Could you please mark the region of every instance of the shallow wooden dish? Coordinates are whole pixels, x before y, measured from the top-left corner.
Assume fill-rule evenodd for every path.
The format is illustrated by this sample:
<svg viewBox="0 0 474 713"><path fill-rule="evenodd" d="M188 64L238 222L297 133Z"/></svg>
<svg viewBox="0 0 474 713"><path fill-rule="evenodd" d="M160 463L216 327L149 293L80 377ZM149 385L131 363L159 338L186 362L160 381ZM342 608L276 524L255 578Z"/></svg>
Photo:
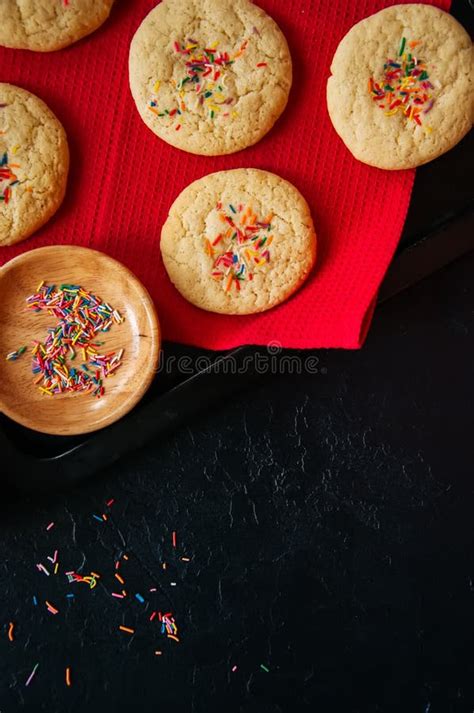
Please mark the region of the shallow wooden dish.
<svg viewBox="0 0 474 713"><path fill-rule="evenodd" d="M27 428L54 435L78 435L104 428L127 414L140 400L150 385L158 365L160 346L160 330L153 303L147 291L130 271L120 263L98 251L72 246L52 246L33 250L15 258L0 268L0 411ZM52 397L42 394L33 383L32 364L30 350L31 340L44 341L47 328L55 325L56 317L25 309L25 299L34 292L43 279L48 284L78 284L112 305L125 319L122 324L115 325L106 333L101 333L100 338L108 352L124 349L123 363L113 376L104 380L105 392L100 399L85 393L56 395ZM28 351L16 361L6 361L6 354L28 345Z"/></svg>

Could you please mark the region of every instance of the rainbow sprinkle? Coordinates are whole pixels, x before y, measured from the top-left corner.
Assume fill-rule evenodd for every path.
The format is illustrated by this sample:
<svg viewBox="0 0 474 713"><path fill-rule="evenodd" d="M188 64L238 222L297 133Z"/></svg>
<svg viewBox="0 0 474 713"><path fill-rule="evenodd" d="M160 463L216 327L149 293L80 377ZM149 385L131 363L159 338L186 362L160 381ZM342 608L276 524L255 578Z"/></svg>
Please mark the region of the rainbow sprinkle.
<svg viewBox="0 0 474 713"><path fill-rule="evenodd" d="M174 618L170 612L163 614L162 615L160 611L159 616L159 620L161 623L161 633L166 634L167 638L169 638L179 642L178 633L178 629Z"/></svg>
<svg viewBox="0 0 474 713"><path fill-rule="evenodd" d="M4 152L0 160L0 201L2 201L6 204L8 204L11 196L11 189L20 183L13 169L20 168L20 165L15 163L9 163L8 153Z"/></svg>
<svg viewBox="0 0 474 713"><path fill-rule="evenodd" d="M44 342L34 341L32 350L34 382L42 393L49 396L70 392L80 392L91 393L98 398L102 397L105 390L103 380L113 375L122 364L123 348L117 353L101 353L97 350L104 343L95 341L98 334L108 332L113 324L122 324L123 318L119 312L106 303L77 285L62 284L58 289L55 285L48 286L43 282L37 287L37 292L26 299L27 307L37 313L43 312L56 317L58 321L56 326L48 329L48 336ZM18 351L9 353L5 359L14 361L26 351L26 347L21 347ZM79 353L82 357L81 367L72 367L70 362L74 361Z"/></svg>
<svg viewBox="0 0 474 713"><path fill-rule="evenodd" d="M120 594L111 590L112 573L125 585L125 580L116 573L120 568L126 577L127 564L133 555L123 552L124 540L122 538L114 546L119 548L102 576L93 570L86 576L73 570L63 572L68 584L75 587L80 583L86 583L92 591L100 580L102 593L109 593L113 597L122 601L126 610L118 614L123 621L115 619L118 632L128 635L133 646L133 638L136 633L142 639L147 638L150 645L150 650L156 657L165 654L165 649L156 649L156 637L180 643L180 635L170 602L161 610L153 605L165 596L169 600L162 586L157 582L151 587L146 586L146 590L157 595L156 599L147 595L143 596L138 591L134 597L143 607L132 607L133 595L122 589ZM80 600L84 596L82 590L75 595L70 591L64 591L64 577L58 577L51 581L56 590L53 602L33 595L32 602L36 608L41 603L50 616L60 623L66 614L74 604L74 599ZM28 641L29 632L22 627L17 631L17 624L11 620L6 628L8 640L13 647ZM65 660L63 669L65 685L70 688L73 683L72 676L74 662ZM25 682L24 686L29 686L36 675L40 664L36 663ZM53 555L46 558L51 562L58 564L59 552L57 548ZM95 604L101 601L101 593L91 594L91 601ZM172 531L172 541L173 551L177 546L176 531ZM36 564L36 569L50 575L43 565ZM106 507L111 507L116 501L112 498L106 501ZM82 567L86 566L86 556L81 550ZM190 557L179 557L177 552L178 560L190 561ZM138 653L144 648L140 642ZM76 544L74 524L73 541ZM153 611L148 611L148 606L152 606ZM65 598L67 603L60 606ZM135 558L139 565L140 559ZM52 587L49 587L48 596ZM236 665L233 670L238 670ZM56 668L53 675L57 674ZM53 529L48 526L47 530Z"/></svg>
<svg viewBox="0 0 474 713"><path fill-rule="evenodd" d="M257 216L250 207L245 208L241 205L235 206L231 203L225 210L219 202L217 206L219 220L224 224L222 230L212 241L206 237L205 247L207 254L214 259L211 273L214 280L222 281L226 292L231 291L233 284L238 292L241 288L241 283L246 280L251 281L255 270L262 267L270 262L270 253L269 248L274 239L271 222L274 218L271 214L264 219L259 221Z"/></svg>
<svg viewBox="0 0 474 713"><path fill-rule="evenodd" d="M97 580L100 579L100 575L94 572L91 572L90 576L83 576L73 571L70 571L66 573L69 583L77 582L87 584L91 590L95 588L97 584Z"/></svg>
<svg viewBox="0 0 474 713"><path fill-rule="evenodd" d="M220 112L225 117L230 115L229 108L234 102L234 98L228 94L225 85L226 75L237 59L242 56L248 45L248 40L244 41L237 52L231 56L228 52L218 51L218 42L209 47L202 48L196 40L189 37L184 45L175 40L174 51L183 58L186 74L180 81L171 80L176 92L176 106L163 110L158 109L158 97L150 100L148 108L159 117L168 117L174 120L186 112L187 108L185 99L190 99L190 94L197 95L198 106L206 108L209 118L214 119ZM154 86L154 94L158 95L161 84L158 80ZM176 131L181 128L181 124L177 124Z"/></svg>
<svg viewBox="0 0 474 713"><path fill-rule="evenodd" d="M15 624L12 622L9 623L8 634L8 638L10 642L13 642L14 640L14 630Z"/></svg>
<svg viewBox="0 0 474 713"><path fill-rule="evenodd" d="M120 624L119 629L120 630L131 635L132 635L135 633L135 629L128 627L125 626Z"/></svg>
<svg viewBox="0 0 474 713"><path fill-rule="evenodd" d="M36 663L30 675L25 683L25 686L29 686L33 679L39 666L39 663Z"/></svg>
<svg viewBox="0 0 474 713"><path fill-rule="evenodd" d="M8 353L5 360L10 361L15 361L22 356L23 352L24 354L27 349L27 346L23 346L16 351Z"/></svg>
<svg viewBox="0 0 474 713"><path fill-rule="evenodd" d="M413 121L420 126L422 125L422 116L428 114L434 104L432 93L434 87L429 78L426 62L414 54L420 41L409 42L403 37L399 47L397 59L388 58L384 65L384 75L381 81L377 82L371 77L368 83L368 89L373 99L384 112L386 116L394 116L401 111L409 121Z"/></svg>

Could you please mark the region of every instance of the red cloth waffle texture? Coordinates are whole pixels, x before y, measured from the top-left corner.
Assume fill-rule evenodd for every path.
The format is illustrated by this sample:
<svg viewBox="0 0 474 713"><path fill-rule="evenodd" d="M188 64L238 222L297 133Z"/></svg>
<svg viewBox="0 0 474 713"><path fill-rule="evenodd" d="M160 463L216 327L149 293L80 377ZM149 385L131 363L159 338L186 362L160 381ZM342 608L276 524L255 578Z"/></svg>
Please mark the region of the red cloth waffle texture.
<svg viewBox="0 0 474 713"><path fill-rule="evenodd" d="M278 342L285 347L316 348L322 347L357 348L363 343L380 283L394 253L404 224L415 172L386 172L363 165L353 159L332 128L326 108L325 91L332 57L340 40L353 24L367 16L396 2L381 0L257 0L259 4L279 23L289 42L294 64L294 84L286 111L269 134L256 146L228 157L198 157L178 151L164 143L143 124L134 105L128 85L128 55L131 38L146 14L157 4L152 0L117 0L110 19L95 34L60 52L44 54L0 48L0 81L20 85L45 100L65 126L71 147L71 168L67 196L57 215L29 240L10 248L0 248L0 264L25 251L49 244L77 244L101 250L125 263L143 282L155 300L165 339L213 349L225 349L244 344ZM170 205L187 184L211 172L238 167L255 167L272 171L291 181L309 201L318 235L318 266L308 283L285 304L259 316L231 317L207 313L187 303L169 282L160 257L160 233ZM448 11L451 0L437 0L432 3Z"/></svg>

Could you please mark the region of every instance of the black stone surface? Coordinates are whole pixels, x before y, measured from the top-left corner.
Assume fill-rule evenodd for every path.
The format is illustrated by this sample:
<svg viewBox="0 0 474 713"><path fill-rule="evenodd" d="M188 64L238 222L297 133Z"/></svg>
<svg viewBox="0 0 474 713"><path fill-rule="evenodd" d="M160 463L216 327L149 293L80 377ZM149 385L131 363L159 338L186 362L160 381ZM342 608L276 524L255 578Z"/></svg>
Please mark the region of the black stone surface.
<svg viewBox="0 0 474 713"><path fill-rule="evenodd" d="M254 390L233 400L163 443L157 443L75 493L33 500L8 499L1 504L0 562L3 630L0 640L0 711L167 711L267 713L310 711L470 713L474 707L472 642L474 583L472 508L473 501L472 434L473 257L467 257L379 309L367 345L360 353L319 352L319 374L265 376ZM157 608L173 611L180 629L180 644L165 638L147 617ZM114 600L109 591L121 591L113 576L113 561L122 550L130 554L122 569L130 599ZM100 584L92 591L83 584L68 585L64 570L101 573ZM47 577L35 569L59 548L60 574ZM111 496L116 500L107 523L94 520ZM7 641L8 621L16 621L15 642ZM30 687L23 685L36 662L41 664ZM137 629L133 638L117 630L120 623ZM74 686L66 688L63 675L69 664ZM60 609L56 617L46 612L45 599ZM132 596L139 591L150 602L142 605ZM172 548L171 531L177 530L177 549ZM49 533L44 530L50 521L57 523ZM72 602L65 599L66 592L76 593Z"/></svg>

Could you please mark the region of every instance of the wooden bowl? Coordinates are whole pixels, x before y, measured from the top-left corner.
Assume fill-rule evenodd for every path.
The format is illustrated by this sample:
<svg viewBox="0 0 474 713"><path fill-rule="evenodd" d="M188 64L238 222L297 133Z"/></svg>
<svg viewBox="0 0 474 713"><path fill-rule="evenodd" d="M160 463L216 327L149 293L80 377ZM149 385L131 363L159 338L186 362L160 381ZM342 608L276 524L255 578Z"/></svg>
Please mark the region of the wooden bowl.
<svg viewBox="0 0 474 713"><path fill-rule="evenodd" d="M158 365L160 346L160 330L153 303L147 291L130 271L117 261L95 250L72 246L53 246L33 250L15 258L0 268L0 411L27 428L54 435L78 435L104 428L124 416L138 403L150 385ZM113 376L104 380L105 393L100 399L89 393L68 393L49 396L41 393L33 383L31 348L32 339L44 342L48 329L57 323L56 317L26 309L25 298L34 293L43 279L48 284L77 284L107 302L125 318L121 324L114 324L108 333L100 333L99 339L105 343L103 348L107 353L124 349L122 363ZM6 361L6 355L25 345L29 349L15 361Z"/></svg>

